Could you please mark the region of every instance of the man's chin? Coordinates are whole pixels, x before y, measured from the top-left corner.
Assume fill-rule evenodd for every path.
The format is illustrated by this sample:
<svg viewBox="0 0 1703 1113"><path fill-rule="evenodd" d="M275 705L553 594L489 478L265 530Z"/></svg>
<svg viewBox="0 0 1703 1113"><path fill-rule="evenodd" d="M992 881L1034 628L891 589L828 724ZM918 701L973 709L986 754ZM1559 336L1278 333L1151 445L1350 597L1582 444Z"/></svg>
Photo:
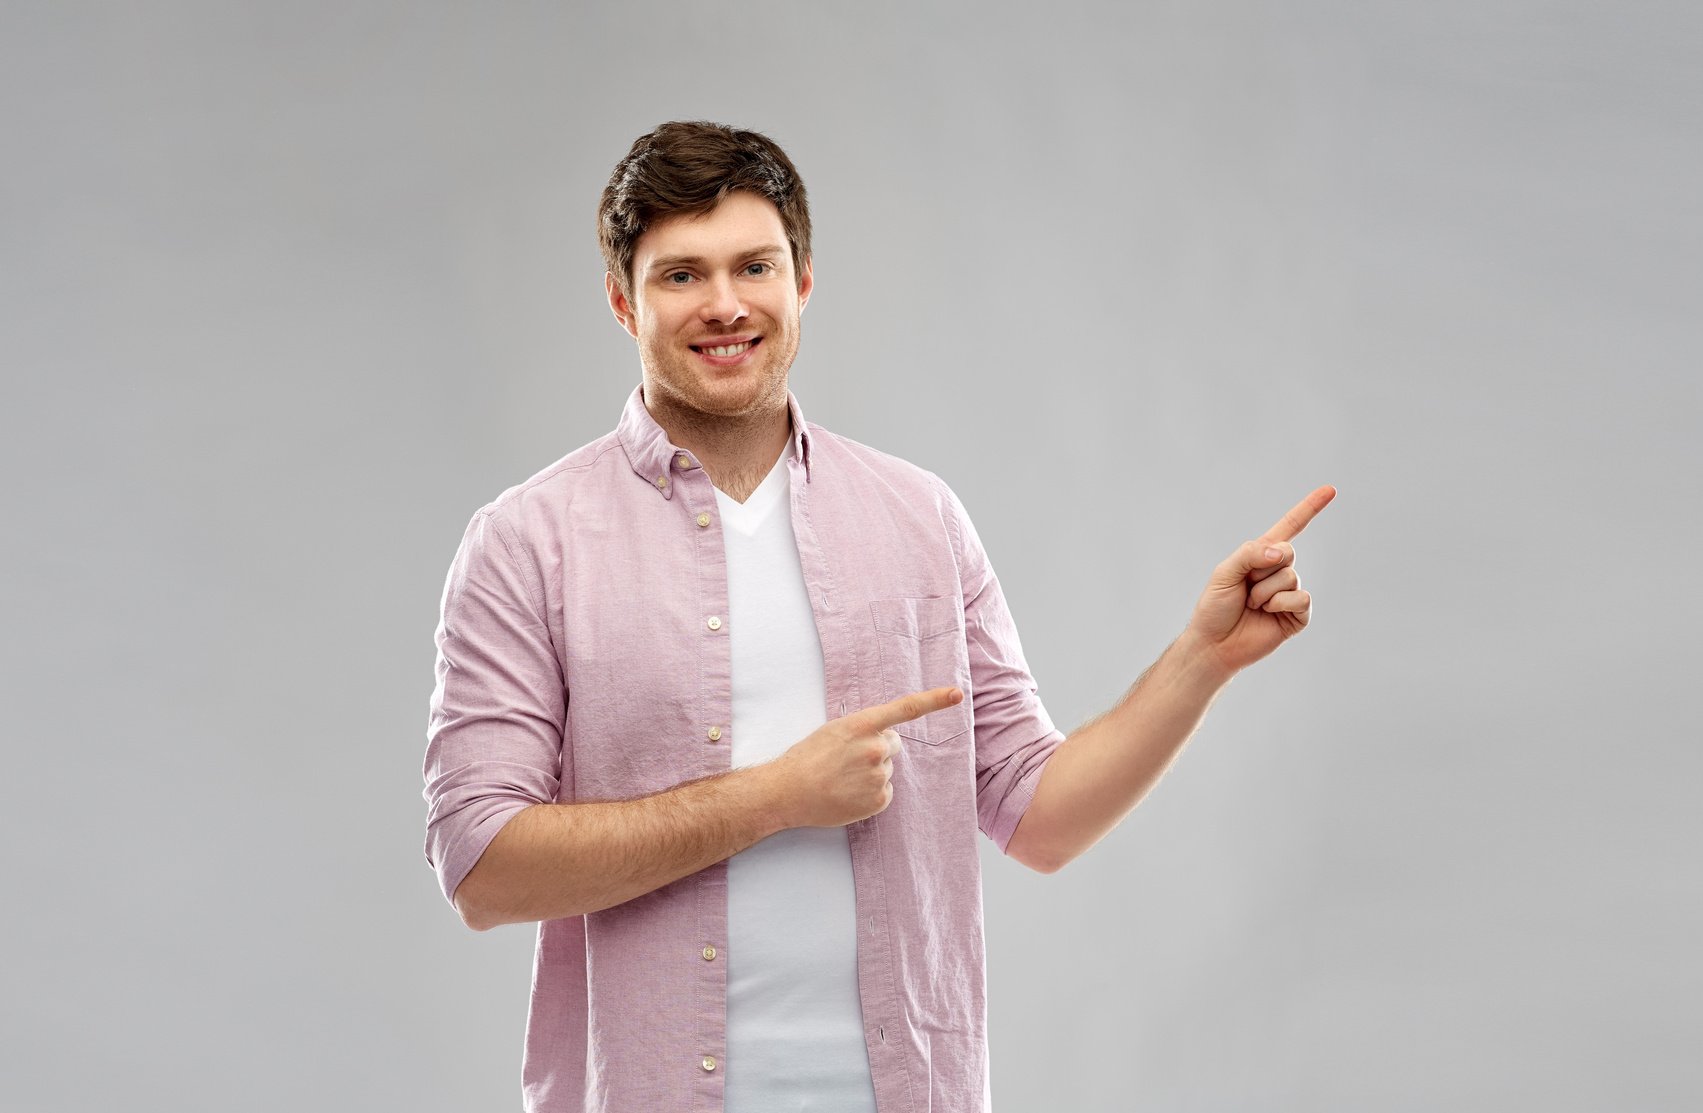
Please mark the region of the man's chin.
<svg viewBox="0 0 1703 1113"><path fill-rule="evenodd" d="M684 384L674 381L666 392L671 401L708 415L731 418L744 416L769 404L772 390L780 397L785 398L786 380L784 373L778 382L746 372L717 375L697 375Z"/></svg>

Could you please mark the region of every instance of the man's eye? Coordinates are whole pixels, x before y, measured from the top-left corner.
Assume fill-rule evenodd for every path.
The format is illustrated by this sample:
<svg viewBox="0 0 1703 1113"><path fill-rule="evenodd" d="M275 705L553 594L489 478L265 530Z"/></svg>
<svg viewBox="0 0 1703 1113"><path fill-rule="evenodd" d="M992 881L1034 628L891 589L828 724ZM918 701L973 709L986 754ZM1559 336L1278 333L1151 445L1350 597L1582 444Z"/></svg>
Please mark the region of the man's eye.
<svg viewBox="0 0 1703 1113"><path fill-rule="evenodd" d="M686 284L690 279L690 275L685 272L675 272L665 276L665 281L672 284L681 285Z"/></svg>
<svg viewBox="0 0 1703 1113"><path fill-rule="evenodd" d="M769 264L763 263L752 263L747 268L747 274L758 275L768 272L771 269Z"/></svg>

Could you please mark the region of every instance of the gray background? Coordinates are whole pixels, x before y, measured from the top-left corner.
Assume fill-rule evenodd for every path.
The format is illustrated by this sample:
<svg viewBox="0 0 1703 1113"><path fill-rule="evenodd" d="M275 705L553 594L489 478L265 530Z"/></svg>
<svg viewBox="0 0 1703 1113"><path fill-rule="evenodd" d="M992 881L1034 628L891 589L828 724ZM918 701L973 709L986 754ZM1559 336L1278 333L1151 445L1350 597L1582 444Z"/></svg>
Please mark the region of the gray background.
<svg viewBox="0 0 1703 1113"><path fill-rule="evenodd" d="M5 780L0 1069L9 1110L515 1109L533 929L465 930L422 859L421 764L439 593L462 528L480 503L613 426L639 364L604 305L592 224L597 191L633 137L668 117L706 117L765 130L794 155L814 203L817 282L791 384L812 420L940 472L973 513L1007 592L1049 711L1067 731L1106 709L1182 627L1214 564L1322 482L1341 494L1297 543L1313 626L1232 684L1157 792L1099 847L1051 878L984 849L995 1107L1001 1110L1686 1110L1702 1104L1696 817L1699 487L1700 12L1660 3L914 5L676 4L590 10L556 4L5 4L0 30L0 309L6 371Z"/></svg>

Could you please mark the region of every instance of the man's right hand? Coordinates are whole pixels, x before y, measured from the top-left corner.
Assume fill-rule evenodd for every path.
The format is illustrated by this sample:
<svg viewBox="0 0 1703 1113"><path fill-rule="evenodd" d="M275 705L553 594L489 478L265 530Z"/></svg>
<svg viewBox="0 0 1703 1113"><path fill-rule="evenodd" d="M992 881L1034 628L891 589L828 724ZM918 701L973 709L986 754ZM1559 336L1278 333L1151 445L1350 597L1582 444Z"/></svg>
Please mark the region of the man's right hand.
<svg viewBox="0 0 1703 1113"><path fill-rule="evenodd" d="M912 694L829 721L770 763L781 784L782 802L790 827L839 827L884 811L892 799L893 756L900 751L900 736L891 727L962 702L963 693L956 687L945 687Z"/></svg>

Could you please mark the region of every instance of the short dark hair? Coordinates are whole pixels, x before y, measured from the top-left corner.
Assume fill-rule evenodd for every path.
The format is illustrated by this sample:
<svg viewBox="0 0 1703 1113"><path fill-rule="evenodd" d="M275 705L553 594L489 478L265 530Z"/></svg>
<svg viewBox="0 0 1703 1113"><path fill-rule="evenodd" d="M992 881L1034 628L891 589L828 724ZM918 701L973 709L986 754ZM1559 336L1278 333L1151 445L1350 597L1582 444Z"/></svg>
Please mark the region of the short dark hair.
<svg viewBox="0 0 1703 1113"><path fill-rule="evenodd" d="M778 145L760 133L705 121L672 121L635 140L626 156L617 164L601 196L598 212L599 243L607 268L630 299L634 245L645 230L660 219L676 215L700 215L711 211L729 192L745 189L769 200L777 207L789 243L796 279L802 283L804 262L810 258L810 225L805 188L792 162Z"/></svg>

